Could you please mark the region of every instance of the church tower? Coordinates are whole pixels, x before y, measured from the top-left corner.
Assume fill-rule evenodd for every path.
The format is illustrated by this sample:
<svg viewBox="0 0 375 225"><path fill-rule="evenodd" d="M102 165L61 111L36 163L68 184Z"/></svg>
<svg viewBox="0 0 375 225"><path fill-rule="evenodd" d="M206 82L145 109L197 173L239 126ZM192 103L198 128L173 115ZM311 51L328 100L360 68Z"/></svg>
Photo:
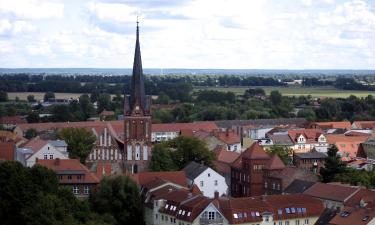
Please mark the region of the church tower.
<svg viewBox="0 0 375 225"><path fill-rule="evenodd" d="M147 169L151 151L151 97L145 95L144 78L143 73L139 37L139 29L138 22L137 20L135 52L131 82L131 88L130 95L125 95L124 102L124 154L125 170L129 173L135 173L143 171Z"/></svg>

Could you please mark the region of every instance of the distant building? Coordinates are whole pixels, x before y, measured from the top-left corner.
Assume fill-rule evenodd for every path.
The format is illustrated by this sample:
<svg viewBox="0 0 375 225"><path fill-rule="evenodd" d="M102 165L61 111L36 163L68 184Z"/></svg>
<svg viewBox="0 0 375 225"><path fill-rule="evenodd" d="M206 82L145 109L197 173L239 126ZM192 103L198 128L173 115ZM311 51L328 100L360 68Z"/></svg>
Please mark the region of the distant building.
<svg viewBox="0 0 375 225"><path fill-rule="evenodd" d="M297 167L303 169L303 170L315 173L315 174L319 172L320 168L324 166L325 159L328 158L326 154L320 152L312 151L313 152L299 153L294 153L293 156L293 164Z"/></svg>
<svg viewBox="0 0 375 225"><path fill-rule="evenodd" d="M191 162L182 170L184 170L190 186L196 185L204 196L210 197L214 197L216 191L220 195L227 195L228 187L223 176L218 173L209 167L199 164L195 162Z"/></svg>
<svg viewBox="0 0 375 225"><path fill-rule="evenodd" d="M295 130L290 130L289 129L288 134L294 145L290 147L292 148L294 152L298 153L303 152L308 152L312 150L313 149L320 149L317 151L325 152L327 151L328 145L326 138L323 131L318 129L293 129Z"/></svg>
<svg viewBox="0 0 375 225"><path fill-rule="evenodd" d="M0 125L4 127L4 129L8 130L12 130L13 129L19 124L27 123L27 120L22 116L2 116L4 117L0 117Z"/></svg>
<svg viewBox="0 0 375 225"><path fill-rule="evenodd" d="M59 183L62 186L67 187L71 189L73 194L78 197L88 197L90 193L96 190L96 187L100 180L94 175L96 174L91 173L87 167L80 163L78 159L61 159L57 158L49 161L49 159L45 160L46 159L37 160L37 164L44 166L55 171L58 177Z"/></svg>

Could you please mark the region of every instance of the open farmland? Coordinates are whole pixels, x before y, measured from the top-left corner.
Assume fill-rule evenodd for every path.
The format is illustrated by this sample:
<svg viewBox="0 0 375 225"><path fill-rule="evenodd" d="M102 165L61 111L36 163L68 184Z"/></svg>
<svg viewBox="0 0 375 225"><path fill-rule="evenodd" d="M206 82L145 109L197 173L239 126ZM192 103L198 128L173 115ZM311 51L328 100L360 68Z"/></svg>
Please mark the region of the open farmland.
<svg viewBox="0 0 375 225"><path fill-rule="evenodd" d="M375 91L346 90L340 90L330 86L324 87L312 87L310 88L298 86L278 87L272 87L266 86L268 87L196 87L193 91L206 90L214 90L226 92L230 91L235 93L237 95L242 95L247 89L252 88L261 88L265 90L267 94L274 90L278 90L281 94L287 96L291 96L310 95L314 97L326 97L341 98L345 98L351 95L354 95L358 97L365 97L369 95L375 95Z"/></svg>

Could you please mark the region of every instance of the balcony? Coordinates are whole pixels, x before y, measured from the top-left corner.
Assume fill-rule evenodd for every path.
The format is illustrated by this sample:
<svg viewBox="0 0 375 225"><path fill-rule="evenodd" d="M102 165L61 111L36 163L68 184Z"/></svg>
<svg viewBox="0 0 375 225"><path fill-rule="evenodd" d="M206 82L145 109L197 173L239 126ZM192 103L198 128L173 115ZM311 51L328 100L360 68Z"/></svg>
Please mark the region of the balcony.
<svg viewBox="0 0 375 225"><path fill-rule="evenodd" d="M204 218L200 218L200 224L203 225L216 224L220 225L223 224L223 218L213 219Z"/></svg>

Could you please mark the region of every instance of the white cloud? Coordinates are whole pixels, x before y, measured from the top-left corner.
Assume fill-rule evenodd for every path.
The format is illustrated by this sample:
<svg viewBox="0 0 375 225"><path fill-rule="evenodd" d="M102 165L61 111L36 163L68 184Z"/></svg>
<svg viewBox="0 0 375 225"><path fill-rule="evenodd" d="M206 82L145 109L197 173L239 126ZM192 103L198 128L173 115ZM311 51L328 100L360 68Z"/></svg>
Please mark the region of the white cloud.
<svg viewBox="0 0 375 225"><path fill-rule="evenodd" d="M51 1L31 0L0 0L0 12L5 13L9 13L19 18L26 19L39 19L58 18L62 18L64 13L64 5L65 4Z"/></svg>
<svg viewBox="0 0 375 225"><path fill-rule="evenodd" d="M90 2L88 5L88 9L98 17L99 19L104 20L112 20L120 22L132 22L135 20L135 16L139 10L135 7L129 6L124 4L114 3L113 3L112 3Z"/></svg>

